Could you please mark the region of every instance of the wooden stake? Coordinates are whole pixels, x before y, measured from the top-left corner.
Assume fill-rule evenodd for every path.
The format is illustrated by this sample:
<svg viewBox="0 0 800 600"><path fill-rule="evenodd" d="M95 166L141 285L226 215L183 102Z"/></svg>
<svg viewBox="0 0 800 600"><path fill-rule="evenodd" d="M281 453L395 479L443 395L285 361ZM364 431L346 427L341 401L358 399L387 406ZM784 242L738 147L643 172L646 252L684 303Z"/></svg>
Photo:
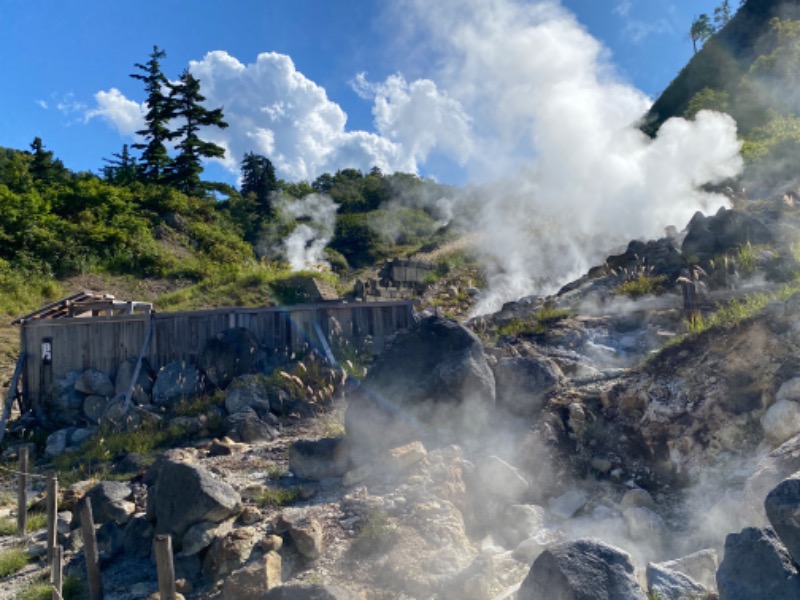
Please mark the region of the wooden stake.
<svg viewBox="0 0 800 600"><path fill-rule="evenodd" d="M58 481L55 473L50 473L47 481L46 498L47 520L47 554L48 560L52 565L54 549L56 545L57 530L58 492Z"/></svg>
<svg viewBox="0 0 800 600"><path fill-rule="evenodd" d="M57 545L54 550L54 560L52 566L52 584L53 588L52 593L52 600L63 600L62 580L63 574L63 548L61 545Z"/></svg>
<svg viewBox="0 0 800 600"><path fill-rule="evenodd" d="M172 551L171 536L167 535L157 535L155 539L155 547L160 600L176 600L177 596L177 592L175 580L175 574Z"/></svg>
<svg viewBox="0 0 800 600"><path fill-rule="evenodd" d="M18 482L17 525L18 537L25 538L27 534L27 512L28 462L28 446L22 446L19 450Z"/></svg>
<svg viewBox="0 0 800 600"><path fill-rule="evenodd" d="M99 556L97 547L95 527L93 519L91 502L90 498L86 497L83 500L83 506L81 512L81 526L83 538L90 600L102 600L103 594L103 587L99 564Z"/></svg>

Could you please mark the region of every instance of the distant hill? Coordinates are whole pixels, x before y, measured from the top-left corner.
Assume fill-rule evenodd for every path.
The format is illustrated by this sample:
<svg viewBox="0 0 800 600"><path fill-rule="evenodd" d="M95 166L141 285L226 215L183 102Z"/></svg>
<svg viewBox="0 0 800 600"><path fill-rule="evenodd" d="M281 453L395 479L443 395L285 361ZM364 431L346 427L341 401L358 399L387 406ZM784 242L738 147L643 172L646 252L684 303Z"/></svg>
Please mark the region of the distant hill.
<svg viewBox="0 0 800 600"><path fill-rule="evenodd" d="M725 92L737 97L741 95L741 80L748 73L759 58L773 52L778 42L777 37L769 23L775 17L794 20L800 19L800 0L748 0L733 17L730 22L707 41L654 103L644 119L643 131L653 136L665 121L676 116L682 116L686 113L692 99L706 88ZM745 134L757 124L744 119L746 109L743 102L734 102L733 114Z"/></svg>

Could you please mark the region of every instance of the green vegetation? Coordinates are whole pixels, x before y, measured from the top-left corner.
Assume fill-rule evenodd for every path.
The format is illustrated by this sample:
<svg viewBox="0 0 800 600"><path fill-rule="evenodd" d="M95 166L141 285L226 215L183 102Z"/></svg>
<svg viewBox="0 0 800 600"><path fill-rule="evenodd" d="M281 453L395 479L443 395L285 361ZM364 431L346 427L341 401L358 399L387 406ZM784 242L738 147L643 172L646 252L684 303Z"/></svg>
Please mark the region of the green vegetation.
<svg viewBox="0 0 800 600"><path fill-rule="evenodd" d="M159 450L177 445L187 440L189 433L184 426L174 424L162 425L161 423L145 422L138 429L118 432L108 428L102 428L89 438L77 451L60 455L54 458L53 464L58 473L59 479L66 484L93 476L111 477L107 470L112 462L120 459L129 453L137 453L152 461Z"/></svg>
<svg viewBox="0 0 800 600"><path fill-rule="evenodd" d="M0 579L4 578L19 571L29 563L31 559L29 554L23 548L12 548L0 552Z"/></svg>
<svg viewBox="0 0 800 600"><path fill-rule="evenodd" d="M42 512L29 512L27 516L26 525L26 531L30 533L46 528L47 523L46 518L46 514ZM17 534L17 525L16 518L7 517L0 519L0 536L12 536Z"/></svg>
<svg viewBox="0 0 800 600"><path fill-rule="evenodd" d="M654 276L641 273L634 279L626 281L617 288L614 293L616 295L624 295L635 299L646 295L659 293L664 290L664 285L667 279L665 275Z"/></svg>
<svg viewBox="0 0 800 600"><path fill-rule="evenodd" d="M15 596L14 600L50 600L52 597L52 586L44 580L30 585ZM82 581L75 577L68 576L64 578L62 586L62 595L65 600L81 600L88 597Z"/></svg>
<svg viewBox="0 0 800 600"><path fill-rule="evenodd" d="M544 334L552 324L567 317L571 314L569 310L558 309L549 305L545 305L530 319L525 320L521 319L513 319L509 322L497 328L497 334L501 336L540 335Z"/></svg>
<svg viewBox="0 0 800 600"><path fill-rule="evenodd" d="M287 488L268 488L256 496L254 500L259 505L263 507L279 507L289 505L297 501L300 497L300 490L294 486Z"/></svg>
<svg viewBox="0 0 800 600"><path fill-rule="evenodd" d="M381 508L372 510L360 529L351 547L351 552L358 556L369 556L385 552L398 540L399 534L397 527L390 523L388 516Z"/></svg>

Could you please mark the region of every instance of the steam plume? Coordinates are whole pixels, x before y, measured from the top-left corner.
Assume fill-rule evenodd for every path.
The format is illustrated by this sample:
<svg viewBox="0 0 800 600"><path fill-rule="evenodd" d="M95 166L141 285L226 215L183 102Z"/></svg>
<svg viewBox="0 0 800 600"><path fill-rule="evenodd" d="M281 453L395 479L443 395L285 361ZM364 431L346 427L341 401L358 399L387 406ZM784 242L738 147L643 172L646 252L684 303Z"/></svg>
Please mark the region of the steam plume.
<svg viewBox="0 0 800 600"><path fill-rule="evenodd" d="M464 161L463 150L468 147L467 169L480 180L496 182L470 190L465 200L489 268L490 293L478 307L478 313L497 309L502 302L532 293L548 293L602 259L613 247L638 237L659 237L666 225L684 226L695 210L713 210L727 203L725 198L700 191L699 187L736 175L741 169L735 122L725 115L703 112L692 123L678 118L665 124L656 140L650 140L635 127L651 100L617 76L607 50L580 25L572 14L554 0L525 3L515 0L444 0L435 3L413 0L398 2L398 12L417 45L424 48L428 64L446 65L434 77L451 103L457 100L470 120L470 144L462 144L457 160ZM385 104L393 99L384 95L375 99L386 115Z"/></svg>
<svg viewBox="0 0 800 600"><path fill-rule="evenodd" d="M324 249L333 237L336 215L338 206L329 196L318 194L312 194L300 199L282 199L279 203L278 209L300 221L294 229L283 241L283 249L285 257L293 270L318 270L329 265L324 258Z"/></svg>

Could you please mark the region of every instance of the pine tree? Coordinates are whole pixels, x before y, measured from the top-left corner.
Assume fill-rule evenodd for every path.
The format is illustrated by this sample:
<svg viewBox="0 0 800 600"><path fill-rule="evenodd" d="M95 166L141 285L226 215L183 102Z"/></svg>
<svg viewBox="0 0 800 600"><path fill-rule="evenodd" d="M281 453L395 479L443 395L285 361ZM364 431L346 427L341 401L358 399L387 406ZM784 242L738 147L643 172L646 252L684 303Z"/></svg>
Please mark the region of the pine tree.
<svg viewBox="0 0 800 600"><path fill-rule="evenodd" d="M242 177L241 196L252 196L255 206L260 218L265 219L271 215L272 209L270 195L278 188L274 166L267 157L250 152L244 155L241 165L241 173Z"/></svg>
<svg viewBox="0 0 800 600"><path fill-rule="evenodd" d="M114 153L111 159L106 158L102 159L109 164L102 168L103 177L110 183L117 185L129 185L137 181L138 169L136 158L131 156L128 145L124 143L121 153Z"/></svg>
<svg viewBox="0 0 800 600"><path fill-rule="evenodd" d="M35 137L30 147L32 151L32 160L28 169L31 176L35 182L43 184L51 184L66 176L67 171L63 164L59 159L55 159L52 151L45 150L45 147L41 138Z"/></svg>
<svg viewBox="0 0 800 600"><path fill-rule="evenodd" d="M201 158L223 158L225 152L224 148L199 138L198 133L201 127L228 127L220 107L209 111L201 105L206 99L200 92L200 82L187 69L181 76L178 82L169 84L170 90L169 99L173 107L175 117L183 120L181 127L169 135L169 139L179 139L177 146L178 155L169 169L169 182L182 192L192 195L199 195L204 191L199 177L203 170L201 163Z"/></svg>
<svg viewBox="0 0 800 600"><path fill-rule="evenodd" d="M714 28L708 15L704 13L698 16L692 23L689 34L689 36L692 41L695 55L698 51L698 42L704 42L714 34Z"/></svg>
<svg viewBox="0 0 800 600"><path fill-rule="evenodd" d="M145 83L148 111L145 117L146 128L135 132L144 138L146 142L133 144L134 148L141 150L140 174L142 179L149 182L158 183L163 182L164 176L172 161L164 144L170 139L170 132L167 126L169 120L175 115L172 100L164 93L168 82L161 69L160 62L167 54L155 45L149 59L146 64L135 64L143 73L134 73L129 76Z"/></svg>

